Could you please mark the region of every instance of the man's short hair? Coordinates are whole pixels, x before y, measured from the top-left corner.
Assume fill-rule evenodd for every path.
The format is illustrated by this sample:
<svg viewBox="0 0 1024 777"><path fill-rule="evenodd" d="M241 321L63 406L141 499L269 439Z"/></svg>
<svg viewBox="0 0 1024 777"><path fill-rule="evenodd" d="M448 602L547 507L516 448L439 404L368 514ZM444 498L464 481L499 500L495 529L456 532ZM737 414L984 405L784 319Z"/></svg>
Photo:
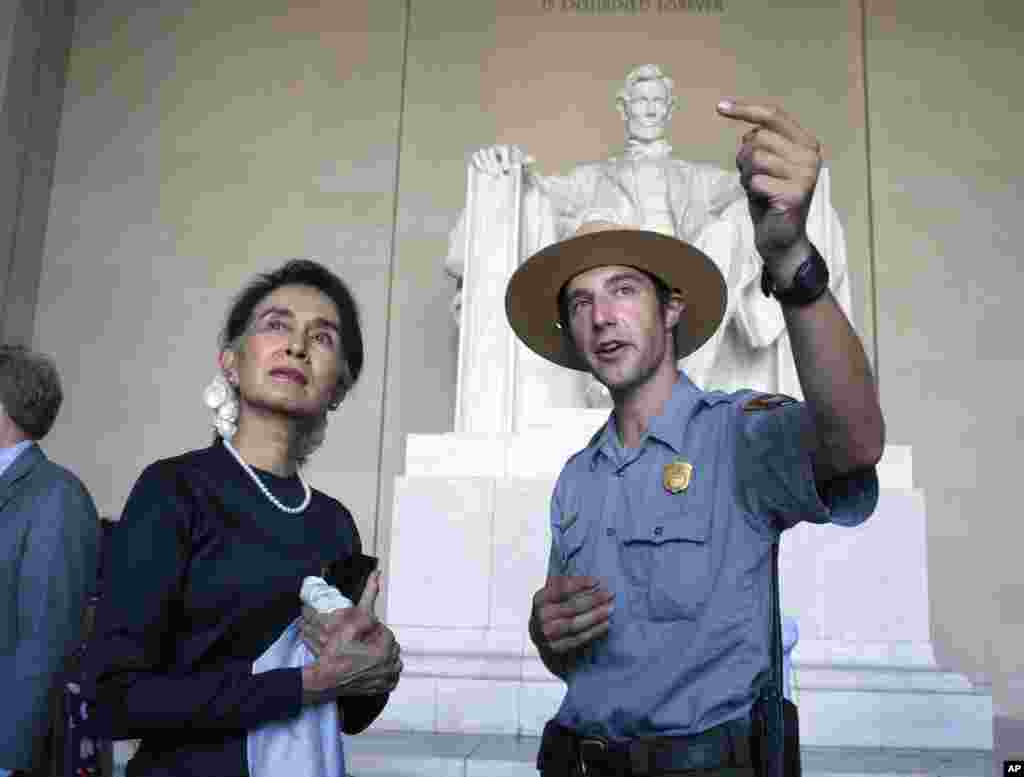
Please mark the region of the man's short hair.
<svg viewBox="0 0 1024 777"><path fill-rule="evenodd" d="M59 375L54 362L50 357L18 345L0 345L0 402L4 411L25 434L34 440L40 440L49 432L58 414L63 398Z"/></svg>
<svg viewBox="0 0 1024 777"><path fill-rule="evenodd" d="M567 288L570 282L566 282L559 291L557 301L561 330L569 343L575 350L576 344L573 337L569 317ZM633 268L648 278L653 283L659 308L659 313L663 313L672 296L673 290L659 277L645 270L638 268ZM673 354L678 361L678 345L676 339L676 329L673 328Z"/></svg>
<svg viewBox="0 0 1024 777"><path fill-rule="evenodd" d="M632 91L636 84L645 81L660 81L665 88L667 97L671 102L674 84L673 79L663 73L659 66L652 64L646 64L638 67L627 74L623 87L617 94L618 99L628 103Z"/></svg>

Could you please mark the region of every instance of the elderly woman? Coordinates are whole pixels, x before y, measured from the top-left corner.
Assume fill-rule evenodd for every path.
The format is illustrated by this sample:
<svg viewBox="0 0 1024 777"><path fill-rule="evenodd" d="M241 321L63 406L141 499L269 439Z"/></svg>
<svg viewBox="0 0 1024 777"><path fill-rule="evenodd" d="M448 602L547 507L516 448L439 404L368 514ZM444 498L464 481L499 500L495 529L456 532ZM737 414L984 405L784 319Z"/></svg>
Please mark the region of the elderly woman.
<svg viewBox="0 0 1024 777"><path fill-rule="evenodd" d="M100 607L89 663L97 683L97 719L113 738L141 738L141 747L128 765L128 777L183 775L230 777L266 774L271 769L253 754L253 736L328 707L345 733L359 733L381 712L402 671L395 636L371 614L379 580L373 575L359 604L319 618L307 607L303 634L312 652L305 666L286 666L267 661L268 651L289 632L298 632L302 581L361 558L361 541L351 514L342 504L305 484L299 467L323 438L329 411L336 409L359 375L364 357L356 304L344 283L320 264L296 259L250 283L232 304L221 340L218 376L205 394L219 432L211 446L159 461L146 468L132 490L105 559L106 592ZM298 757L312 773L343 775L345 764L312 765L324 743L310 740Z"/></svg>

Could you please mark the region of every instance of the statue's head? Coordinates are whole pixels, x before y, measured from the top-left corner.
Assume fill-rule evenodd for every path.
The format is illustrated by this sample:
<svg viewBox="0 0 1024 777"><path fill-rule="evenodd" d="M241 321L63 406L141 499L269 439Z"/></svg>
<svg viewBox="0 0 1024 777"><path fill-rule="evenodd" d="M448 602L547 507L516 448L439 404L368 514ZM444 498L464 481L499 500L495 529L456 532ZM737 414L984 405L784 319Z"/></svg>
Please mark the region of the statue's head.
<svg viewBox="0 0 1024 777"><path fill-rule="evenodd" d="M673 80L664 74L657 65L647 64L636 68L627 75L624 86L617 94L616 104L626 127L627 138L647 143L660 139L664 136L674 107Z"/></svg>

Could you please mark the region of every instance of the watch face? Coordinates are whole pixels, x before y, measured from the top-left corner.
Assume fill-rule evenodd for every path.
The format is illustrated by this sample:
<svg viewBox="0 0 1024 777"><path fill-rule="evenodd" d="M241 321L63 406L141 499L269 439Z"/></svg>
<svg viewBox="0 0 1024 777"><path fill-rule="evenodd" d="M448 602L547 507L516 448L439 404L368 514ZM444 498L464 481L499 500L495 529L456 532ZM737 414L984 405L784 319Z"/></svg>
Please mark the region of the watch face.
<svg viewBox="0 0 1024 777"><path fill-rule="evenodd" d="M827 266L817 250L812 247L812 253L797 270L791 287L784 292L774 292L782 304L797 305L808 304L816 299L824 293L828 286L829 275Z"/></svg>

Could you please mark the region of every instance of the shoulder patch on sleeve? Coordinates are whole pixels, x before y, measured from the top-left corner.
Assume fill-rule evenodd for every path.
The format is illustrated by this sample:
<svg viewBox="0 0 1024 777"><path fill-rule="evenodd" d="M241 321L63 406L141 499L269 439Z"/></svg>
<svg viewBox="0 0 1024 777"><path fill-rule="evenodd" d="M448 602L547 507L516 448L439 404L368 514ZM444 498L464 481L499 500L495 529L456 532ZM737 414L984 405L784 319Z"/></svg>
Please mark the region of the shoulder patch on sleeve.
<svg viewBox="0 0 1024 777"><path fill-rule="evenodd" d="M797 403L796 399L787 395L781 394L764 394L755 397L747 401L743 406L744 412L756 412L768 410L773 410L785 406Z"/></svg>

